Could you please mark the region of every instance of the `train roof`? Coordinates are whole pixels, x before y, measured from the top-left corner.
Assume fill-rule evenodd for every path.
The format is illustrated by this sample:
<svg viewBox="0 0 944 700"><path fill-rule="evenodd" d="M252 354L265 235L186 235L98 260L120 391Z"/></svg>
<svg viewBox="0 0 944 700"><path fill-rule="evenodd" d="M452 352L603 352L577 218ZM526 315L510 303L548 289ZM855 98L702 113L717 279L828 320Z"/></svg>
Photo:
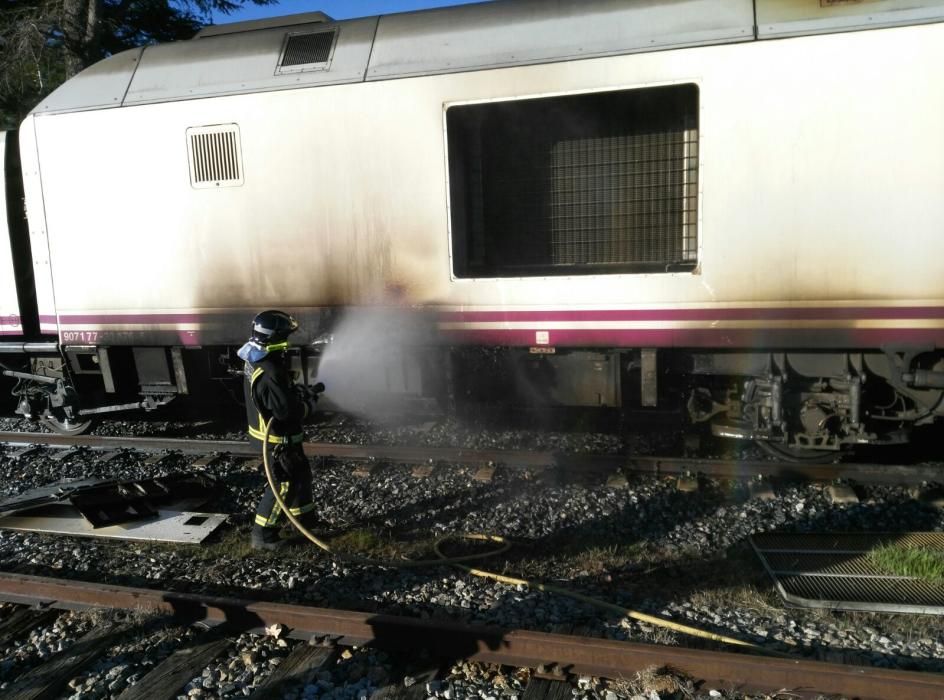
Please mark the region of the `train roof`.
<svg viewBox="0 0 944 700"><path fill-rule="evenodd" d="M706 45L939 21L944 20L944 0L878 0L861 4L840 0L543 0L498 0L484 3L338 21L320 12L208 27L189 40L134 49L102 60L63 84L32 111L38 114L110 108L224 95L403 78Z"/></svg>

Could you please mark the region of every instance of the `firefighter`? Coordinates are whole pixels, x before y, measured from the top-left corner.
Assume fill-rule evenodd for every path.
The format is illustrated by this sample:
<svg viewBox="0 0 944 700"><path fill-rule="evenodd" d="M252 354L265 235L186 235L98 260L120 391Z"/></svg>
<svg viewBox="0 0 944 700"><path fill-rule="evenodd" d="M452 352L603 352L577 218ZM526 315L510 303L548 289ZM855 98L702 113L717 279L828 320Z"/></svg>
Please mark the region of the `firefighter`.
<svg viewBox="0 0 944 700"><path fill-rule="evenodd" d="M314 517L311 467L302 450L302 422L314 412L319 393L325 389L321 383L311 388L294 384L286 358L289 335L299 327L297 321L287 313L269 309L257 315L253 321L251 339L238 350L238 356L245 361L244 391L250 441L256 444L260 452L267 422L273 419L268 439L269 464L277 487L284 502L305 527L311 529ZM270 487L267 485L256 511L250 544L256 549L275 550L287 542L279 536L279 529L285 519Z"/></svg>

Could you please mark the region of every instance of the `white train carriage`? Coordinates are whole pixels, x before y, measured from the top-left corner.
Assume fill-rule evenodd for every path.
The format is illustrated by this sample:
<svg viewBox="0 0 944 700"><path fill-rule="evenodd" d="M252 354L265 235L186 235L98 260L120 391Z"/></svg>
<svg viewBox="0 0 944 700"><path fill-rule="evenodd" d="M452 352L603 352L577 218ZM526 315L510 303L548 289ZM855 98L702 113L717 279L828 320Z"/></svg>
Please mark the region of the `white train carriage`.
<svg viewBox="0 0 944 700"><path fill-rule="evenodd" d="M837 450L852 444L906 439L899 427L933 420L942 410L944 326L944 158L944 86L935 69L944 63L944 4L936 0L882 0L866 4L808 0L570 0L510 0L334 23L320 13L209 28L192 40L121 53L90 68L54 92L25 120L20 134L40 325L57 331L66 371L100 380L104 400L122 389L113 366L132 366L149 407L187 390L186 348L239 344L255 310L290 306L312 333L322 331L326 309L380 304L430 311L443 343L522 348L521 361L560 381L546 393L559 402L657 405L679 375L690 417L715 423L716 434L756 438L793 450Z"/></svg>

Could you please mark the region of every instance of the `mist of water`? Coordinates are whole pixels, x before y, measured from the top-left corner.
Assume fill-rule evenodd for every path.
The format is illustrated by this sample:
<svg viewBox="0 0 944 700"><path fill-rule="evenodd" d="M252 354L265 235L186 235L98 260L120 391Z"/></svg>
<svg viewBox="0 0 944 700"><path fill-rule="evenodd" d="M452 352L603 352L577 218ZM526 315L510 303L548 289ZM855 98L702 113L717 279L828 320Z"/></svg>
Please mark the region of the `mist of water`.
<svg viewBox="0 0 944 700"><path fill-rule="evenodd" d="M411 401L416 399L421 385L423 368L428 359L434 326L426 316L415 311L393 308L360 308L347 310L342 317L330 330L332 338L321 355L316 378L327 386L321 405L325 410L336 410L361 416L371 420L388 422L407 409Z"/></svg>

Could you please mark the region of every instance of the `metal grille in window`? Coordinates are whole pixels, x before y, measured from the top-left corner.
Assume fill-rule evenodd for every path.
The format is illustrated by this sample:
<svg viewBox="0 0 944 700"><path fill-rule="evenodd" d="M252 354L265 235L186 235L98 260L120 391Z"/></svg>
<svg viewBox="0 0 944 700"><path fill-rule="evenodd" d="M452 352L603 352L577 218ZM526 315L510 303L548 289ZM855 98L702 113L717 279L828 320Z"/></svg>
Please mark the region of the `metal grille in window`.
<svg viewBox="0 0 944 700"><path fill-rule="evenodd" d="M450 146L450 191L453 216L453 252L455 272L458 277L690 270L696 264L698 142L696 85L667 87L455 107L448 109L447 123Z"/></svg>
<svg viewBox="0 0 944 700"><path fill-rule="evenodd" d="M325 69L331 57L336 35L336 30L311 33L287 35L278 72L291 72L308 69Z"/></svg>
<svg viewBox="0 0 944 700"><path fill-rule="evenodd" d="M200 188L232 186L241 185L243 181L239 133L237 124L189 128L187 132L191 183L193 187Z"/></svg>

